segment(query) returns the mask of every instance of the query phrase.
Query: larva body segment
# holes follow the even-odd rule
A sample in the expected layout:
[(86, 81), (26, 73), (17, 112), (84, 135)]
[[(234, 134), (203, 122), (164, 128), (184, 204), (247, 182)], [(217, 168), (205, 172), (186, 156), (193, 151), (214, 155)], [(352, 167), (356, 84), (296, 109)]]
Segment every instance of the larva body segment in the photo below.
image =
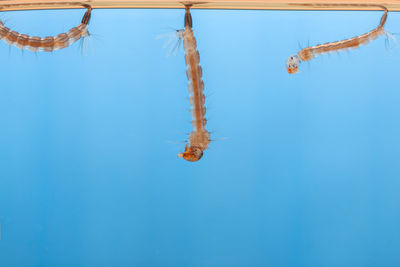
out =
[(0, 39), (3, 39), (9, 32), (10, 31), (9, 28), (5, 27), (4, 26), (2, 22), (0, 20)]
[[(383, 8), (384, 12), (381, 18), (379, 25), (374, 29), (367, 33), (348, 39), (343, 40), (341, 41), (331, 42), (301, 49), (297, 54), (289, 57), (286, 62), (286, 68), (289, 74), (297, 73), (299, 71), (298, 68), (302, 61), (308, 61), (314, 58), (315, 56), (328, 53), (343, 51), (349, 49), (356, 49), (361, 45), (365, 45), (379, 37), (381, 35), (385, 33), (384, 26), (386, 22), (388, 13), (388, 9), (383, 6), (370, 5), (366, 4), (361, 6), (378, 7)], [(332, 6), (329, 4), (320, 4), (323, 6)], [(331, 5), (338, 6), (333, 4)]]
[(36, 36), (32, 37), (31, 36), (28, 40), (28, 46), (27, 46), (29, 50), (34, 51), (38, 51), (39, 47), (40, 47), (41, 39), (40, 37)]
[(17, 47), (21, 49), (23, 49), (28, 45), (29, 37), (29, 36), (25, 34), (20, 34), (22, 35), (19, 35), (17, 42)]
[(206, 109), (205, 107), (204, 84), (202, 80), (202, 69), (200, 65), (200, 58), (192, 27), (192, 20), (190, 12), (190, 7), (186, 5), (185, 24), (185, 29), (182, 33), (183, 42), (183, 46), (185, 50), (185, 60), (187, 67), (186, 73), (189, 82), (188, 86), (190, 95), (190, 99), (193, 130), (189, 137), (188, 143), (185, 148), (185, 152), (178, 155), (189, 161), (198, 161), (203, 155), (203, 151), (207, 149), (210, 142), (210, 134), (205, 128), (207, 120), (205, 118)]
[(57, 35), (54, 40), (54, 48), (57, 49), (61, 49), (66, 47), (70, 44), (68, 42), (69, 38), (67, 34), (66, 33), (62, 33), (58, 35)]
[(41, 46), (42, 50), (46, 52), (50, 52), (54, 50), (54, 37), (46, 37), (41, 40)]
[(82, 37), (86, 35), (87, 33), (86, 25), (82, 24), (80, 24), (80, 25), (71, 29), (67, 34), (69, 38), (70, 42), (71, 43), (75, 42), (75, 41), (80, 39)]
[(19, 33), (15, 31), (9, 31), (7, 35), (5, 37), (6, 42), (11, 45), (15, 43), (17, 40), (19, 36)]
[(3, 22), (0, 20), (0, 39), (4, 39), (9, 45), (14, 45), (21, 49), (28, 49), (32, 51), (40, 51), (49, 52), (67, 47), (81, 38), (89, 35), (87, 28), (91, 15), (91, 6), (85, 4), (84, 6), (87, 10), (84, 15), (81, 22), (78, 26), (73, 28), (66, 33), (62, 33), (53, 38), (52, 36), (43, 38), (36, 36), (32, 37), (26, 34), (21, 34), (15, 31), (10, 31), (10, 29), (4, 26)]

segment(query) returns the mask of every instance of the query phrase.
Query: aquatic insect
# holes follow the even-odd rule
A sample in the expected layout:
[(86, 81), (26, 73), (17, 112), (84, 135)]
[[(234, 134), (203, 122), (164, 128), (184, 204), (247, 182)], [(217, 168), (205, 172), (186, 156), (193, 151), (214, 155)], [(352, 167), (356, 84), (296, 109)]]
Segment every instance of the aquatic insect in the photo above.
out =
[(185, 15), (185, 29), (178, 32), (178, 33), (183, 40), (183, 44), (185, 52), (185, 60), (187, 67), (186, 73), (189, 83), (188, 87), (190, 95), (191, 110), (193, 131), (191, 133), (187, 144), (183, 153), (179, 154), (179, 157), (183, 157), (186, 161), (198, 161), (203, 155), (203, 151), (206, 150), (210, 142), (210, 133), (205, 129), (206, 121), (205, 116), (206, 110), (205, 106), (204, 86), (202, 79), (202, 69), (200, 65), (200, 56), (198, 50), (192, 27), (192, 19), (190, 11), (191, 5), (185, 5), (186, 12)]
[[(364, 45), (375, 39), (384, 33), (387, 34), (383, 28), (385, 24), (387, 18), (388, 10), (385, 6), (377, 5), (365, 5), (362, 4), (354, 6), (357, 6), (379, 7), (383, 9), (384, 13), (381, 18), (379, 25), (374, 29), (362, 35), (340, 41), (332, 42), (327, 43), (301, 49), (297, 54), (289, 57), (286, 62), (286, 68), (289, 74), (297, 73), (299, 71), (298, 68), (302, 61), (308, 61), (312, 59), (316, 56), (322, 54), (341, 51), (348, 49), (353, 49), (357, 48), (361, 45)], [(320, 6), (337, 6), (341, 4), (321, 4)]]
[(66, 33), (62, 33), (54, 37), (45, 37), (43, 38), (35, 36), (31, 37), (31, 36), (25, 34), (21, 34), (15, 31), (11, 31), (9, 28), (5, 27), (2, 21), (0, 21), (0, 39), (4, 39), (8, 44), (13, 45), (21, 49), (25, 49), (26, 48), (32, 51), (42, 51), (49, 52), (67, 47), (71, 44), (83, 37), (85, 37), (89, 35), (87, 28), (89, 22), (91, 17), (91, 13), (92, 9), (90, 5), (82, 4), (83, 7), (87, 8), (87, 10), (83, 17), (81, 22), (78, 26), (71, 29)]

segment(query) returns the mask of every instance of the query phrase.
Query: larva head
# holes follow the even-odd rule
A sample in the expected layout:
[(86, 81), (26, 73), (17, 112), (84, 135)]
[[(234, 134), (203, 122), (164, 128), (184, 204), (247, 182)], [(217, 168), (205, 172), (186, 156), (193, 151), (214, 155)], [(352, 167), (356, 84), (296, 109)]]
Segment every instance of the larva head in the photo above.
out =
[(188, 161), (194, 162), (199, 160), (201, 159), (203, 155), (203, 151), (200, 147), (194, 146), (186, 146), (185, 148), (185, 152), (182, 153), (178, 155), (178, 156), (183, 158)]
[(289, 74), (291, 74), (299, 72), (298, 68), (300, 64), (300, 60), (298, 56), (297, 55), (293, 55), (289, 57), (286, 62), (286, 68)]

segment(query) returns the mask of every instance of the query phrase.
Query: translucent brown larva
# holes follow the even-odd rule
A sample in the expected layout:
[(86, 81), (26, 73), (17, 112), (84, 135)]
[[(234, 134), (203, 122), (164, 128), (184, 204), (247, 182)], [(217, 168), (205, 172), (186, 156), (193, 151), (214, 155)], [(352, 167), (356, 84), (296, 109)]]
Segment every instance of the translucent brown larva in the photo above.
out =
[(198, 161), (203, 155), (203, 151), (206, 150), (210, 142), (210, 133), (205, 129), (206, 121), (205, 116), (206, 110), (205, 106), (204, 85), (202, 78), (202, 69), (200, 65), (200, 58), (192, 27), (192, 18), (190, 12), (190, 6), (186, 6), (185, 21), (185, 29), (178, 32), (183, 40), (183, 44), (185, 51), (185, 60), (187, 67), (187, 71), (186, 71), (189, 84), (190, 99), (193, 130), (190, 135), (188, 142), (183, 153), (178, 155), (189, 161)]
[[(342, 51), (348, 49), (354, 49), (360, 46), (360, 45), (364, 45), (375, 39), (384, 33), (385, 33), (384, 26), (387, 18), (388, 10), (386, 7), (378, 5), (365, 5), (361, 4), (357, 6), (379, 7), (383, 9), (384, 13), (381, 18), (379, 25), (374, 29), (367, 33), (348, 39), (343, 40), (341, 41), (331, 42), (301, 49), (297, 54), (289, 57), (286, 62), (286, 68), (289, 74), (297, 73), (299, 71), (298, 68), (302, 61), (307, 61), (312, 59), (316, 56), (322, 54), (333, 52), (337, 52)], [(342, 4), (322, 4), (320, 6), (337, 6)]]
[(78, 26), (71, 29), (66, 33), (62, 33), (54, 37), (45, 37), (43, 38), (35, 36), (31, 37), (31, 36), (25, 34), (21, 34), (15, 31), (11, 31), (9, 28), (5, 27), (2, 21), (0, 21), (0, 39), (4, 39), (8, 44), (13, 45), (21, 49), (28, 49), (32, 51), (42, 51), (49, 52), (67, 47), (73, 43), (81, 38), (89, 35), (87, 28), (87, 26), (90, 20), (92, 8), (88, 5), (84, 4), (83, 5), (87, 10), (83, 17), (81, 22)]

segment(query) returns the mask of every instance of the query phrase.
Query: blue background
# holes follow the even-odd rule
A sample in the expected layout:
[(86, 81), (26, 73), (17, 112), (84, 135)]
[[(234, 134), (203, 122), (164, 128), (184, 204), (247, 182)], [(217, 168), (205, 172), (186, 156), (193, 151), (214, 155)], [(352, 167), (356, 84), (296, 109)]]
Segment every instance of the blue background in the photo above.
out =
[[(0, 266), (361, 266), (400, 266), (400, 260), (400, 94), (399, 85), (400, 45), (393, 43), (386, 49), (384, 36), (357, 50), (319, 57), (301, 65), (299, 74), (289, 75), (285, 70), (285, 59), (302, 47), (347, 38), (369, 31), (377, 25), (382, 12), (241, 11), (192, 10), (194, 29), (197, 38), (206, 90), (207, 126), (215, 140), (198, 163), (190, 163), (178, 158), (191, 129), (187, 83), (182, 47), (176, 56), (166, 57), (165, 40), (155, 40), (157, 35), (183, 27), (184, 10), (94, 10), (89, 29), (92, 35), (82, 56), (79, 44), (51, 53), (35, 53), (18, 49), (1, 42), (0, 131)], [(6, 26), (31, 35), (56, 35), (78, 24), (85, 10), (2, 12), (1, 17)], [(400, 13), (390, 13), (385, 29), (400, 32)]]

